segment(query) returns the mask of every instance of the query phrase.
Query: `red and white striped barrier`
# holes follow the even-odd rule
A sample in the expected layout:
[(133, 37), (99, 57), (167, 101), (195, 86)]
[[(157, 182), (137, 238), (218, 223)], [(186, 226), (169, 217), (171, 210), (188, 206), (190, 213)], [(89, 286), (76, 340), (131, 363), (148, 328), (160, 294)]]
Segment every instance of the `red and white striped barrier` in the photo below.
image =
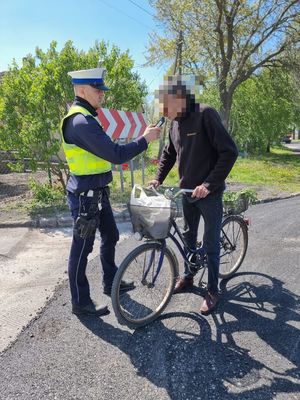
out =
[(97, 109), (98, 117), (102, 126), (104, 130), (113, 140), (118, 139), (133, 139), (138, 137), (142, 135), (147, 125), (144, 114), (140, 112), (127, 112), (118, 110), (110, 109), (100, 108)]

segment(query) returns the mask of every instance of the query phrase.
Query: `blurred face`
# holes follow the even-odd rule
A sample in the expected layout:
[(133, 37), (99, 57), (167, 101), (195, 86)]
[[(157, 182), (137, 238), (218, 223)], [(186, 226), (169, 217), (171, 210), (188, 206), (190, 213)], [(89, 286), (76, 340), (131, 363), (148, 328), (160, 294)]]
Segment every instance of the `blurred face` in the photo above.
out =
[(172, 120), (173, 119), (177, 117), (183, 116), (186, 112), (186, 98), (176, 94), (164, 94), (163, 97), (163, 115), (167, 117)]
[(95, 109), (99, 108), (103, 102), (105, 97), (105, 93), (102, 89), (98, 89), (89, 85), (82, 85), (75, 87), (75, 94), (81, 97), (88, 101)]

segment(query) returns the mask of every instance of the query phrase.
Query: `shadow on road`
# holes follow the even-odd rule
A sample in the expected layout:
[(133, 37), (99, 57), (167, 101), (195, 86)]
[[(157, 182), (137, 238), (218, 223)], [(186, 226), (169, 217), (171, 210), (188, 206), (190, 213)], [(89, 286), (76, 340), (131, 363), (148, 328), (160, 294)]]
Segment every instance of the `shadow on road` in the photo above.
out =
[[(223, 301), (212, 318), (204, 318), (197, 313), (173, 312), (166, 314), (159, 320), (147, 327), (131, 332), (109, 324), (102, 320), (81, 317), (81, 322), (95, 335), (127, 354), (136, 370), (137, 374), (147, 379), (155, 385), (166, 390), (170, 398), (178, 400), (207, 399), (259, 399), (270, 400), (274, 398), (276, 393), (300, 393), (299, 348), (299, 330), (292, 325), (299, 320), (299, 297), (284, 288), (281, 281), (264, 274), (240, 273), (230, 280), (220, 282), (223, 295)], [(261, 351), (266, 351), (265, 356), (260, 355)]]

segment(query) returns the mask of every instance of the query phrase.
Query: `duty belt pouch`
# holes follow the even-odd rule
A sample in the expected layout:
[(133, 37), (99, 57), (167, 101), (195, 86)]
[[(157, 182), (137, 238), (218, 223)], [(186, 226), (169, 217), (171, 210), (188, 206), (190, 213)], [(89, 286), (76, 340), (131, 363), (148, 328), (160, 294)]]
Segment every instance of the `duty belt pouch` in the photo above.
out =
[(96, 213), (98, 209), (98, 203), (100, 202), (101, 205), (101, 199), (98, 199), (100, 195), (102, 199), (102, 193), (99, 191), (93, 191), (93, 195), (91, 196), (86, 195), (82, 193), (79, 197), (79, 203), (80, 205), (79, 210), (79, 214), (82, 216), (90, 218), (94, 216)]
[(92, 217), (96, 214), (99, 209), (99, 212), (102, 208), (102, 200), (105, 195), (108, 199), (109, 198), (110, 192), (110, 188), (107, 186), (99, 190), (91, 190), (82, 194), (80, 194), (79, 199), (79, 214), (84, 216), (87, 217)]
[(79, 196), (79, 215), (76, 221), (75, 226), (78, 235), (84, 240), (95, 235), (96, 230), (99, 224), (99, 217), (98, 210), (101, 210), (102, 191), (93, 191), (92, 197), (87, 195), (88, 194), (83, 194)]

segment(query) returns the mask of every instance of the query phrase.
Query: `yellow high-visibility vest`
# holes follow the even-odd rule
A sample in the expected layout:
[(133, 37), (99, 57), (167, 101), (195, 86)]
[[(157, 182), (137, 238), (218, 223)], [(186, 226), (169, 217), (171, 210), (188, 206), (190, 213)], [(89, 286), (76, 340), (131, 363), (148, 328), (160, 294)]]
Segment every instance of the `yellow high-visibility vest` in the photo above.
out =
[(74, 105), (70, 107), (70, 108), (67, 114), (63, 119), (61, 123), (62, 145), (66, 158), (71, 174), (82, 176), (80, 175), (90, 175), (108, 172), (111, 171), (111, 163), (73, 144), (66, 143), (64, 139), (63, 133), (63, 129), (64, 121), (73, 114), (80, 113), (84, 115), (90, 115), (95, 118), (95, 119), (100, 126), (100, 124), (97, 118), (93, 116), (90, 112), (81, 106)]

